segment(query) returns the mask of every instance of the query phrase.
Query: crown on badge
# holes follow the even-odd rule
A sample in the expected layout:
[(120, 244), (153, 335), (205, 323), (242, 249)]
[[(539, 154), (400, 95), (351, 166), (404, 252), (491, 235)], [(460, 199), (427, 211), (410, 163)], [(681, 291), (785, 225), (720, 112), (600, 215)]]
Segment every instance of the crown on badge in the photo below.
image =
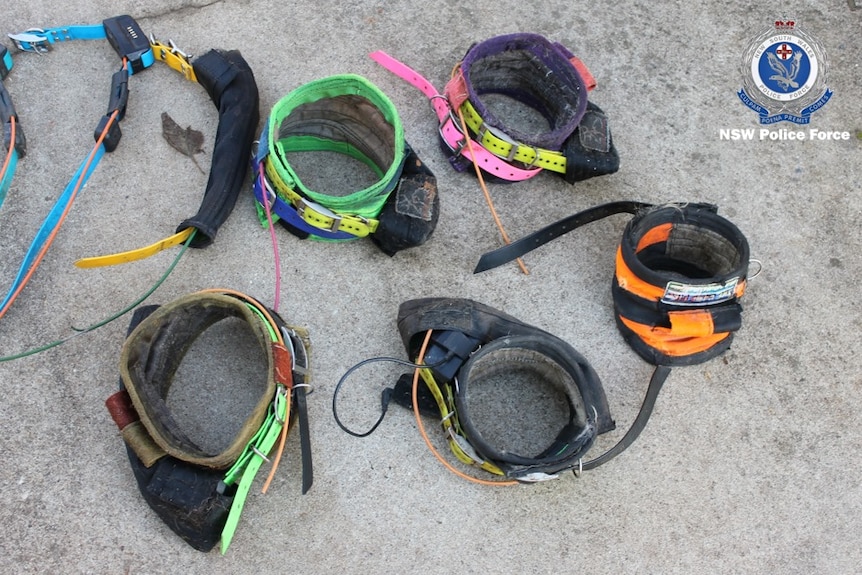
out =
[(774, 27), (779, 31), (789, 31), (794, 29), (796, 23), (792, 20), (776, 20), (774, 23)]

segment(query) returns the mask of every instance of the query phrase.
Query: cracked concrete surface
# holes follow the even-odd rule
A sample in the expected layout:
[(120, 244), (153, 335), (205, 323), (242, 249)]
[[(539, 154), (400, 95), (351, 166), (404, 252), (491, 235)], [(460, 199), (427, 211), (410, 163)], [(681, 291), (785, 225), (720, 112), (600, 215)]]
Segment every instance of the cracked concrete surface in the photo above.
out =
[[(390, 97), (401, 115), (407, 139), (439, 179), (441, 220), (430, 242), (389, 259), (367, 241), (336, 245), (300, 241), (280, 229), (282, 316), (311, 331), (315, 392), (310, 397), (315, 486), (301, 496), (298, 437), (291, 434), (284, 461), (266, 496), (254, 487), (228, 555), (197, 552), (180, 540), (154, 515), (141, 498), (104, 400), (117, 388), (117, 362), (128, 316), (38, 355), (0, 364), (0, 571), (7, 573), (240, 573), (285, 570), (312, 573), (428, 572), (757, 573), (856, 573), (862, 563), (857, 533), (862, 529), (862, 383), (859, 298), (862, 131), (862, 12), (823, 2), (605, 5), (566, 2), (466, 4), (449, 0), (407, 4), (324, 0), (306, 5), (257, 0), (188, 1), (10, 0), (4, 5), (0, 33), (96, 21), (125, 12), (136, 17), (144, 30), (198, 55), (212, 48), (239, 49), (256, 74), (263, 118), (279, 98), (308, 81), (343, 72), (364, 75)], [(405, 358), (394, 322), (400, 302), (432, 295), (480, 300), (565, 339), (588, 358), (602, 379), (618, 429), (593, 449), (608, 448), (634, 419), (652, 369), (625, 346), (614, 325), (609, 284), (624, 216), (597, 222), (527, 255), (528, 277), (512, 265), (474, 276), (477, 257), (501, 242), (473, 177), (453, 172), (438, 149), (434, 117), (423, 95), (367, 58), (370, 51), (385, 50), (442, 87), (452, 67), (473, 42), (515, 31), (537, 32), (566, 45), (587, 63), (600, 85), (589, 98), (607, 111), (622, 163), (619, 173), (570, 186), (548, 173), (518, 185), (491, 185), (491, 195), (513, 239), (581, 209), (616, 200), (712, 202), (745, 233), (763, 269), (744, 296), (743, 326), (729, 352), (708, 363), (673, 370), (644, 434), (625, 454), (594, 471), (537, 485), (498, 489), (472, 485), (447, 472), (428, 452), (409, 413), (394, 407), (369, 439), (352, 438), (336, 427), (330, 408), (335, 383), (350, 366), (373, 355)], [(80, 257), (136, 247), (165, 236), (197, 209), (206, 178), (160, 138), (161, 112), (204, 133), (209, 154), (218, 120), (206, 93), (160, 66), (130, 78), (131, 95), (121, 145), (101, 163), (75, 205), (42, 266), (0, 326), (0, 356), (31, 349), (100, 320), (139, 297), (169, 267), (173, 253), (114, 268), (83, 270), (71, 266)], [(17, 53), (7, 81), (29, 143), (0, 214), (0, 268), (4, 292), (39, 224), (91, 145), (91, 132), (104, 111), (116, 56), (105, 42), (63, 43), (43, 57)], [(826, 48), (832, 100), (803, 127), (852, 133), (845, 141), (722, 140), (721, 129), (761, 128), (739, 98), (741, 55), (758, 30), (780, 16), (797, 18)], [(212, 246), (188, 253), (147, 303), (163, 303), (210, 286), (236, 288), (271, 304), (275, 282), (269, 234), (258, 224), (249, 185)], [(380, 392), (401, 370), (383, 365), (351, 379), (340, 410), (360, 429), (376, 419)], [(201, 413), (216, 413), (217, 398), (200, 396)]]

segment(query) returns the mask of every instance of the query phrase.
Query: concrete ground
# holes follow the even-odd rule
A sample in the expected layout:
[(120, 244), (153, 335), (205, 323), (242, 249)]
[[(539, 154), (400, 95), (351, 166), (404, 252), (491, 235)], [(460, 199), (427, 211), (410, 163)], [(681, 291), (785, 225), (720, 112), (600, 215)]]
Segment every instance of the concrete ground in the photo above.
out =
[[(862, 564), (862, 381), (858, 276), (862, 270), (862, 139), (862, 14), (844, 2), (722, 3), (454, 2), (397, 3), (320, 0), (316, 2), (153, 0), (7, 0), (0, 16), (0, 32), (92, 22), (127, 12), (146, 30), (196, 55), (213, 48), (240, 49), (256, 74), (263, 118), (280, 97), (308, 81), (339, 73), (359, 73), (381, 88), (399, 109), (408, 140), (438, 178), (441, 201), (440, 223), (428, 244), (388, 258), (367, 240), (338, 245), (301, 241), (279, 228), (282, 316), (311, 332), (315, 392), (309, 397), (315, 478), (311, 492), (301, 496), (298, 438), (292, 434), (278, 475), (265, 496), (256, 482), (228, 554), (196, 552), (171, 532), (142, 500), (104, 400), (117, 389), (119, 355), (129, 316), (44, 352), (0, 365), (0, 573), (482, 573), (858, 573)], [(501, 243), (474, 177), (452, 171), (437, 146), (435, 119), (423, 95), (367, 58), (382, 49), (423, 73), (440, 88), (471, 43), (518, 30), (535, 32), (566, 45), (587, 63), (600, 84), (589, 98), (607, 112), (622, 164), (618, 173), (571, 186), (547, 173), (522, 184), (489, 186), (508, 233), (515, 239), (581, 209), (616, 200), (712, 202), (744, 232), (763, 267), (743, 298), (743, 325), (730, 352), (704, 364), (673, 369), (644, 435), (624, 454), (596, 470), (536, 485), (501, 488), (473, 485), (447, 472), (424, 446), (411, 413), (393, 406), (378, 431), (362, 440), (339, 430), (330, 411), (334, 386), (349, 366), (375, 355), (407, 359), (394, 324), (399, 303), (418, 296), (466, 297), (482, 301), (563, 338), (586, 356), (602, 379), (618, 429), (599, 440), (595, 454), (618, 440), (635, 416), (652, 369), (629, 349), (615, 329), (609, 288), (615, 250), (627, 217), (615, 216), (568, 235), (527, 256), (528, 276), (512, 264), (473, 276), (476, 259)], [(79, 197), (43, 264), (0, 325), (0, 356), (13, 355), (68, 335), (121, 309), (147, 290), (169, 266), (175, 251), (123, 266), (83, 271), (71, 265), (76, 258), (137, 247), (165, 236), (196, 211), (207, 178), (160, 137), (162, 111), (205, 134), (204, 150), (211, 152), (217, 115), (205, 92), (158, 64), (130, 80), (131, 95), (120, 147), (104, 159)], [(104, 111), (116, 56), (105, 42), (69, 42), (42, 56), (17, 53), (7, 84), (30, 143), (0, 214), (0, 289), (5, 293), (39, 224), (91, 145), (91, 132)], [(805, 128), (851, 133), (848, 141), (722, 140), (720, 130), (760, 128), (755, 114), (738, 101), (741, 56), (760, 28), (781, 17), (794, 18), (825, 46), (832, 99)], [(273, 304), (275, 277), (270, 237), (257, 221), (249, 184), (211, 248), (189, 251), (147, 303), (164, 303), (202, 288), (237, 289)], [(375, 365), (349, 379), (339, 404), (345, 419), (357, 429), (371, 425), (379, 409), (379, 391), (402, 371), (395, 365)], [(193, 411), (217, 414), (200, 425), (223, 431), (218, 392), (185, 398)], [(213, 369), (205, 351), (184, 368)]]

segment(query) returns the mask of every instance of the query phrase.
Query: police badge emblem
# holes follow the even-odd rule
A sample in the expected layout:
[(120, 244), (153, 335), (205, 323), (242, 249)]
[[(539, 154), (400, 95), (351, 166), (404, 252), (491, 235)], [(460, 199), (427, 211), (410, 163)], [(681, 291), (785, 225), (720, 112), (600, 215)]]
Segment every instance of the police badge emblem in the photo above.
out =
[(785, 121), (801, 124), (809, 124), (811, 114), (825, 105), (833, 93), (826, 85), (826, 55), (822, 45), (799, 27), (797, 22), (790, 20), (776, 20), (773, 25), (758, 35), (743, 54), (742, 68), (743, 86), (738, 92), (739, 99), (747, 106), (759, 114), (760, 124), (770, 124)]

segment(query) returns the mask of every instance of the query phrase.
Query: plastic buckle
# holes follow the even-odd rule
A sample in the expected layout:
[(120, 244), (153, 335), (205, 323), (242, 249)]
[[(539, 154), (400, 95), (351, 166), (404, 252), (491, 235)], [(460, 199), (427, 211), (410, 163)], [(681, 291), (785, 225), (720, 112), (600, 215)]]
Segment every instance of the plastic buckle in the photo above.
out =
[(40, 54), (49, 52), (52, 48), (51, 43), (48, 38), (44, 29), (36, 28), (32, 28), (20, 33), (12, 34), (8, 34), (8, 38), (12, 39), (18, 49), (23, 52), (32, 52)]

